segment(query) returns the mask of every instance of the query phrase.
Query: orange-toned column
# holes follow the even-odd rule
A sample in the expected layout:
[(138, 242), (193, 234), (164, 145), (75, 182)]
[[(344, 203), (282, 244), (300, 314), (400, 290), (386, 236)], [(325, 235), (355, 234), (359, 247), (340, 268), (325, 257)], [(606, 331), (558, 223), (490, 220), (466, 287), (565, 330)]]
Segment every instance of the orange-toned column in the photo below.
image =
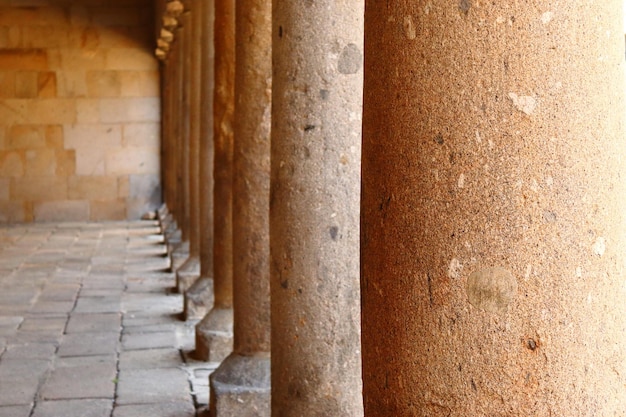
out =
[(188, 204), (189, 220), (189, 256), (180, 268), (176, 271), (178, 291), (184, 294), (187, 290), (200, 276), (200, 154), (201, 112), (200, 108), (201, 100), (201, 89), (197, 87), (201, 84), (201, 37), (202, 13), (200, 8), (202, 0), (191, 0), (190, 5), (190, 17), (187, 21), (189, 25), (188, 29), (189, 35), (185, 40), (190, 45), (187, 49), (189, 62), (188, 78), (189, 90), (189, 113), (185, 115), (189, 124), (188, 133), (188, 177), (187, 181), (189, 190)]
[(234, 0), (216, 0), (214, 4), (215, 10), (215, 32), (214, 36), (215, 58), (214, 135), (214, 244), (213, 248), (214, 270), (214, 306), (196, 327), (196, 355), (201, 359), (220, 362), (232, 351), (233, 334), (232, 239), (232, 201), (233, 163), (233, 131), (235, 55), (235, 13)]
[(213, 180), (214, 158), (213, 109), (214, 83), (214, 69), (215, 65), (213, 40), (214, 30), (214, 7), (212, 1), (200, 1), (199, 10), (201, 17), (201, 39), (199, 48), (201, 52), (201, 79), (199, 84), (201, 93), (200, 118), (200, 261), (200, 278), (184, 293), (184, 314), (187, 319), (194, 318), (202, 319), (213, 306), (213, 252), (214, 231), (213, 214)]
[(234, 173), (233, 190), (233, 258), (234, 344), (233, 352), (211, 376), (210, 408), (214, 416), (225, 417), (254, 416), (270, 416), (270, 305), (269, 272), (269, 209), (270, 163), (271, 95), (272, 65), (272, 7), (271, 0), (236, 0), (236, 45)]
[(360, 359), (359, 218), (363, 35), (363, 6), (361, 2), (326, 0), (315, 1), (275, 0), (273, 4), (273, 65), (270, 239), (271, 243), (272, 413), (273, 417), (358, 416), (362, 414)]
[(626, 409), (626, 222), (626, 160), (624, 106), (624, 42), (621, 0), (591, 1), (585, 0), (505, 2), (447, 1), (389, 3), (369, 0), (366, 5), (366, 29), (363, 143), (362, 248), (363, 367), (365, 416), (620, 416)]

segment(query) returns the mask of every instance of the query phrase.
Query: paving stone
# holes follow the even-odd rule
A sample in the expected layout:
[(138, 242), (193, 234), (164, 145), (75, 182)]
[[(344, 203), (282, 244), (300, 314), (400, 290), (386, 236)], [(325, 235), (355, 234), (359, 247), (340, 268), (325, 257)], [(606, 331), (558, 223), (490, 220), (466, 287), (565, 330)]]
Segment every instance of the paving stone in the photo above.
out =
[(165, 332), (141, 333), (127, 333), (122, 336), (122, 346), (123, 350), (153, 349), (158, 348), (176, 348), (180, 346), (180, 342), (175, 331), (169, 331)]
[(11, 335), (15, 333), (18, 327), (22, 322), (25, 318), (22, 316), (0, 316), (0, 336)]
[(76, 284), (54, 284), (50, 285), (47, 285), (42, 292), (39, 299), (45, 301), (70, 301), (73, 303), (75, 302), (80, 286)]
[(19, 329), (20, 332), (40, 332), (52, 334), (57, 333), (62, 334), (65, 328), (67, 320), (67, 316), (63, 315), (58, 317), (41, 317), (34, 316), (25, 318)]
[(117, 332), (95, 333), (91, 334), (87, 337), (81, 333), (74, 333), (65, 335), (58, 350), (58, 355), (62, 357), (85, 356), (104, 355), (112, 352), (116, 352), (119, 344), (119, 331)]
[(5, 417), (30, 417), (31, 412), (32, 408), (30, 405), (25, 405), (21, 406), (0, 406), (0, 416)]
[(52, 343), (21, 343), (19, 344), (13, 344), (6, 346), (6, 350), (2, 356), (2, 360), (22, 359), (38, 359), (51, 360), (55, 355), (57, 349), (57, 345)]
[(112, 297), (83, 297), (79, 298), (76, 304), (75, 313), (116, 313), (121, 311), (121, 302), (119, 297), (110, 296)]
[(74, 307), (74, 301), (47, 301), (43, 300), (35, 303), (30, 311), (33, 313), (45, 314), (52, 313), (68, 314)]
[(114, 360), (109, 362), (101, 357), (97, 357), (93, 361), (89, 361), (82, 358), (75, 360), (68, 358), (62, 363), (57, 363), (56, 369), (51, 373), (50, 377), (41, 389), (41, 397), (46, 400), (100, 398), (113, 399), (115, 390), (116, 364)]
[(167, 348), (163, 349), (133, 350), (124, 351), (120, 353), (119, 362), (119, 369), (122, 370), (143, 369), (164, 368), (180, 368), (182, 359), (181, 358), (179, 350), (174, 348)]
[(195, 417), (196, 413), (195, 409), (191, 401), (180, 401), (176, 402), (164, 402), (156, 404), (123, 405), (116, 406), (112, 417), (146, 417), (150, 416), (167, 417)]
[(28, 405), (33, 402), (40, 382), (45, 375), (49, 367), (49, 361), (41, 360), (3, 360), (0, 363), (0, 406), (9, 405)]
[(34, 410), (32, 417), (74, 417), (109, 417), (111, 414), (113, 402), (107, 399), (100, 400), (88, 399), (82, 400), (70, 400), (48, 401), (42, 401), (38, 402)]
[(183, 370), (179, 369), (165, 368), (167, 369), (129, 370), (121, 370), (119, 374), (119, 379), (117, 393), (117, 404), (142, 404), (149, 403), (182, 402), (189, 401), (190, 397), (187, 373)]
[(115, 332), (119, 333), (121, 330), (121, 313), (102, 313), (88, 314), (76, 313), (71, 315), (65, 332), (69, 334), (74, 333), (97, 332), (95, 333), (110, 332)]

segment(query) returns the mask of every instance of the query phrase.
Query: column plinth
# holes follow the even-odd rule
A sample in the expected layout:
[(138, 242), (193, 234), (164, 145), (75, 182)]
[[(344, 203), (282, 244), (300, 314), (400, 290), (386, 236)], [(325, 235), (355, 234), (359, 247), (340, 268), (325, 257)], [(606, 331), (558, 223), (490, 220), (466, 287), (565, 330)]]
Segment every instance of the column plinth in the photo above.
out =
[(626, 353), (625, 254), (626, 243), (624, 145), (624, 44), (621, 1), (508, 2), (433, 2), (427, 6), (404, 0), (391, 5), (370, 0), (366, 2), (366, 43), (363, 129), (362, 262), (362, 319), (364, 402), (366, 416), (421, 416), (618, 415), (626, 411)]

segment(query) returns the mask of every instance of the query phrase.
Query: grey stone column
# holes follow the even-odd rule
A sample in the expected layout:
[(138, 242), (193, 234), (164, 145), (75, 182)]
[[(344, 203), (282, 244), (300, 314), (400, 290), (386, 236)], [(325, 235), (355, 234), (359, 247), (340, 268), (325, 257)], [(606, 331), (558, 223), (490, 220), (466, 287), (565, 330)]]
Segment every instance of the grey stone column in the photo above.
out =
[(493, 2), (398, 1), (391, 3), (367, 1), (363, 150), (362, 267), (364, 398), (366, 416), (608, 416), (625, 414), (626, 406), (625, 199), (624, 39), (621, 0)]
[(189, 25), (189, 36), (184, 39), (190, 44), (187, 49), (189, 62), (189, 78), (187, 82), (189, 87), (189, 113), (185, 116), (188, 120), (189, 125), (188, 146), (188, 172), (189, 206), (189, 255), (186, 261), (176, 271), (178, 291), (184, 294), (187, 290), (200, 276), (200, 168), (200, 117), (201, 89), (197, 87), (201, 84), (201, 34), (202, 14), (200, 8), (201, 0), (190, 0), (190, 18), (186, 21)]
[(276, 417), (331, 416), (360, 416), (362, 412), (360, 358), (359, 219), (363, 28), (363, 6), (360, 2), (324, 0), (312, 2), (274, 0), (273, 8), (273, 109), (272, 114), (270, 235), (271, 239), (272, 415)]
[(201, 14), (201, 73), (200, 88), (201, 92), (200, 121), (200, 241), (200, 278), (184, 293), (184, 314), (187, 319), (204, 317), (213, 305), (213, 250), (214, 234), (213, 211), (213, 181), (214, 159), (213, 108), (214, 84), (214, 68), (215, 64), (213, 40), (214, 32), (214, 5), (212, 0), (201, 0), (199, 10)]
[(271, 101), (272, 58), (271, 54), (272, 10), (271, 0), (236, 0), (236, 45), (234, 167), (233, 194), (233, 256), (234, 346), (233, 352), (211, 376), (211, 411), (214, 416), (224, 417), (255, 416), (270, 416), (270, 305), (269, 272), (269, 209)]
[(214, 269), (214, 306), (196, 327), (196, 355), (201, 359), (220, 362), (232, 351), (233, 336), (232, 231), (233, 134), (235, 46), (235, 15), (234, 0), (215, 0), (215, 28), (214, 37), (215, 61), (214, 132), (214, 243), (213, 249)]

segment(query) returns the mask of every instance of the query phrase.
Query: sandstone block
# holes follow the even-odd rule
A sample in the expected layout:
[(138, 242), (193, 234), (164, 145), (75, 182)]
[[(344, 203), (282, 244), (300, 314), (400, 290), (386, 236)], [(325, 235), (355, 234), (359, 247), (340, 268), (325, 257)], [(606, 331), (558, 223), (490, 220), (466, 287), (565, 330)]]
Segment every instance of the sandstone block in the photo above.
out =
[(107, 123), (147, 122), (158, 122), (160, 118), (160, 100), (156, 97), (148, 98), (122, 98), (102, 99), (100, 102), (100, 121)]
[(52, 25), (41, 25), (26, 26), (22, 27), (22, 45), (28, 48), (59, 48), (68, 46), (69, 42), (69, 39), (66, 25), (56, 22)]
[(15, 71), (0, 71), (0, 98), (15, 98)]
[(42, 148), (46, 147), (46, 138), (45, 133), (41, 126), (31, 125), (14, 125), (9, 128), (7, 138), (7, 147), (14, 150), (21, 149), (27, 149)]
[(38, 91), (38, 73), (35, 71), (20, 71), (15, 74), (15, 96), (18, 98), (33, 98), (37, 97)]
[(87, 71), (86, 78), (88, 95), (91, 97), (119, 97), (121, 94), (121, 84), (119, 71)]
[(37, 87), (38, 91), (37, 97), (44, 98), (52, 98), (57, 96), (57, 86), (56, 73), (49, 71), (43, 71), (38, 73), (37, 83)]
[(75, 123), (76, 117), (76, 105), (75, 100), (69, 99), (60, 99), (53, 98), (47, 99), (27, 100), (26, 107), (26, 112), (23, 116), (24, 119), (31, 121), (34, 119), (43, 124), (70, 124)]
[(0, 201), (8, 201), (10, 196), (10, 183), (11, 183), (10, 179), (2, 178), (0, 178)]
[(34, 208), (34, 221), (85, 221), (89, 220), (89, 203), (86, 201), (51, 201), (40, 203), (35, 203)]
[(142, 50), (135, 48), (110, 48), (107, 54), (105, 68), (111, 70), (154, 70), (158, 69), (158, 62), (151, 52), (147, 50)]
[(122, 143), (126, 146), (134, 146), (158, 148), (160, 145), (160, 123), (132, 123), (123, 125), (123, 132)]
[(24, 173), (24, 164), (22, 154), (21, 152), (11, 151), (0, 151), (0, 177), (21, 177)]
[(75, 171), (76, 175), (105, 175), (105, 156), (102, 147), (80, 147), (75, 150), (75, 158), (76, 164)]
[(121, 95), (125, 97), (155, 97), (159, 95), (160, 88), (159, 77), (159, 72), (155, 70), (153, 71), (122, 71), (118, 72), (121, 86)]
[(77, 123), (82, 124), (95, 123), (99, 122), (99, 116), (100, 112), (99, 107), (99, 100), (97, 99), (81, 98), (76, 99)]
[(46, 147), (58, 149), (62, 149), (64, 141), (64, 131), (62, 125), (49, 125), (45, 127), (45, 133)]
[(47, 55), (45, 50), (41, 49), (0, 49), (0, 67), (4, 70), (47, 70)]
[(73, 68), (80, 68), (78, 69), (69, 70), (66, 68), (59, 73), (58, 82), (58, 96), (66, 98), (83, 97), (88, 97), (88, 91), (85, 71), (80, 66), (72, 67)]
[(56, 167), (56, 175), (61, 177), (65, 177), (76, 174), (76, 150), (68, 150), (56, 149), (56, 158), (57, 162)]
[(64, 145), (66, 149), (76, 149), (90, 147), (96, 152), (100, 153), (106, 148), (116, 148), (121, 146), (122, 142), (122, 131), (121, 126), (117, 125), (89, 124), (79, 124), (71, 126), (66, 126), (65, 131), (65, 141)]
[(122, 220), (126, 219), (126, 203), (122, 200), (115, 200), (111, 201), (90, 201), (91, 216), (90, 220), (94, 221), (109, 220)]
[(12, 183), (11, 194), (11, 198), (14, 200), (49, 201), (57, 201), (67, 199), (67, 183), (64, 178), (50, 177), (38, 177), (34, 178), (15, 178)]
[(56, 174), (56, 151), (53, 149), (45, 149), (33, 149), (25, 151), (25, 170), (24, 175), (28, 177), (53, 176)]
[(128, 176), (119, 176), (118, 179), (118, 198), (126, 198), (129, 196), (130, 192), (130, 180)]
[(160, 167), (159, 152), (158, 148), (133, 147), (132, 149), (126, 148), (108, 149), (106, 153), (106, 173), (110, 175), (135, 174), (158, 174)]
[(78, 200), (113, 200), (117, 199), (118, 192), (117, 187), (117, 177), (93, 176), (73, 176), (68, 178), (68, 195), (69, 199)]

